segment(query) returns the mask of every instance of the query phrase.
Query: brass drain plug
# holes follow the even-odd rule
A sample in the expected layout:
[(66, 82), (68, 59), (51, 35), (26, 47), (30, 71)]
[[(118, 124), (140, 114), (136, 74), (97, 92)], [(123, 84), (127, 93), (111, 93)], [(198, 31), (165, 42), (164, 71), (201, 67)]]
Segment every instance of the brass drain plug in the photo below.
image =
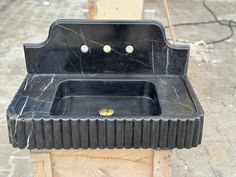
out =
[(114, 113), (114, 109), (108, 108), (103, 108), (99, 110), (99, 115), (105, 117), (112, 116)]

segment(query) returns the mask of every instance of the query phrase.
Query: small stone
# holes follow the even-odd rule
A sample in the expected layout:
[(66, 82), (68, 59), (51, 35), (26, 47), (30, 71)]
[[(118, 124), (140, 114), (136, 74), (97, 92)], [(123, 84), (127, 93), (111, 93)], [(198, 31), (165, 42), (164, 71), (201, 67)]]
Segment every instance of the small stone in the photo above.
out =
[(188, 168), (187, 164), (186, 166), (185, 164), (185, 170), (189, 169)]
[(202, 58), (202, 62), (207, 63), (209, 62), (208, 58), (207, 58), (203, 56)]
[(16, 157), (11, 155), (9, 158), (12, 160), (16, 159), (14, 158)]
[(45, 6), (49, 6), (50, 4), (51, 3), (47, 0), (43, 0), (43, 5)]
[(212, 60), (212, 63), (215, 64), (219, 62), (219, 61), (216, 60)]

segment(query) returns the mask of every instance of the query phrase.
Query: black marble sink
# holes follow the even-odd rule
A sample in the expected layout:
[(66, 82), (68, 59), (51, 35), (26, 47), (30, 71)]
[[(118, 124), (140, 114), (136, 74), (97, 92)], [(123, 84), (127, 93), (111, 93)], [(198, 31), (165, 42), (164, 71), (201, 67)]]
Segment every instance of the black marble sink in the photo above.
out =
[(98, 81), (94, 80), (86, 81), (70, 81), (72, 80), (63, 82), (58, 86), (56, 94), (50, 111), (51, 115), (66, 116), (99, 116), (99, 111), (103, 108), (109, 108), (115, 111), (113, 116), (141, 116), (160, 115), (161, 112), (156, 90), (155, 86), (152, 82), (142, 81)]
[[(7, 116), (10, 142), (14, 147), (34, 149), (93, 148), (159, 148), (164, 149), (196, 147), (201, 142), (204, 113), (187, 77), (189, 47), (181, 45), (172, 45), (167, 42), (162, 25), (155, 21), (94, 21), (72, 20), (58, 20), (51, 25), (48, 38), (45, 42), (38, 44), (24, 44), (26, 64), (28, 74), (16, 94), (7, 111)], [(112, 110), (112, 114), (102, 115), (100, 111), (104, 109)]]

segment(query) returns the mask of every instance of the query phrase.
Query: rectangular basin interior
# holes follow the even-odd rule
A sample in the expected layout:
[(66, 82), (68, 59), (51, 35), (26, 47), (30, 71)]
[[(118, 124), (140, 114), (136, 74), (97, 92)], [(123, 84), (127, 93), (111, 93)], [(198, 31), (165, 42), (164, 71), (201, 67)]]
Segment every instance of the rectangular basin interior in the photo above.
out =
[(161, 110), (156, 89), (155, 85), (153, 83), (145, 81), (65, 81), (58, 86), (56, 93), (50, 112), (51, 115), (76, 116), (98, 116), (101, 109), (113, 109), (114, 111), (113, 116), (142, 116), (159, 115), (161, 114)]

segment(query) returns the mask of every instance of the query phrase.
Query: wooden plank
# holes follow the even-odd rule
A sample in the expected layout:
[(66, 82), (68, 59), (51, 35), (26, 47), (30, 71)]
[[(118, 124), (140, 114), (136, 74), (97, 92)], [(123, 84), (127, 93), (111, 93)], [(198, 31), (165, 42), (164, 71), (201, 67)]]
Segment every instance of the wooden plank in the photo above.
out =
[(153, 153), (153, 177), (171, 177), (172, 161), (172, 150), (154, 150)]
[(103, 177), (107, 176), (112, 177), (149, 177), (153, 176), (158, 177), (170, 177), (171, 165), (171, 151), (167, 150), (161, 151), (162, 150), (140, 149), (99, 149), (93, 150), (89, 149), (87, 150), (59, 150), (41, 151), (35, 150), (31, 152), (32, 165), (33, 169), (33, 177), (37, 177), (45, 175), (45, 177), (51, 176), (62, 177), (67, 177), (76, 176), (85, 177), (89, 176), (96, 177)]
[(97, 149), (95, 150), (71, 150), (51, 151), (54, 176), (63, 177), (77, 176), (84, 177), (91, 176), (102, 177), (104, 176), (117, 177), (134, 176), (139, 177), (152, 176), (152, 150), (143, 150), (111, 149)]
[(133, 19), (131, 20), (138, 19), (142, 19), (143, 17), (143, 0), (118, 0), (114, 1), (110, 0), (100, 0), (98, 1), (94, 1), (97, 3), (95, 4), (96, 10), (95, 17), (91, 17), (91, 18), (100, 19), (120, 19), (118, 20), (127, 19)]
[(173, 29), (172, 20), (170, 15), (168, 6), (167, 1), (168, 0), (163, 0), (163, 2), (164, 8), (168, 23), (170, 30), (171, 36), (174, 44), (176, 41), (176, 37)]
[(32, 171), (32, 176), (35, 177), (52, 177), (52, 171), (51, 167), (52, 167), (51, 161), (50, 154), (49, 152), (31, 152), (30, 155), (31, 159)]

